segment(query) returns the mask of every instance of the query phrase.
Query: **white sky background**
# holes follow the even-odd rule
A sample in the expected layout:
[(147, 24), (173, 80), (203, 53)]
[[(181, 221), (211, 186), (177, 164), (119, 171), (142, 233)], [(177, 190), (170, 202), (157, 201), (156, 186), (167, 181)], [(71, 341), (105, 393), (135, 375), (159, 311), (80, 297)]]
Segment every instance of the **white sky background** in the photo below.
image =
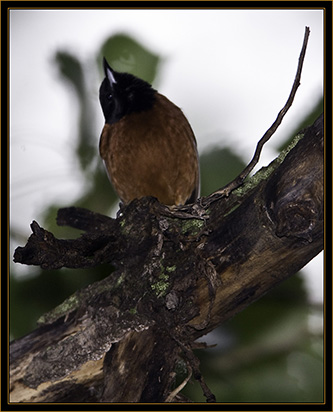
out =
[[(52, 56), (60, 49), (72, 52), (85, 62), (93, 61), (100, 46), (109, 35), (121, 32), (128, 33), (149, 49), (163, 57), (158, 80), (158, 90), (183, 109), (195, 133), (200, 154), (212, 144), (232, 146), (248, 162), (252, 156), (257, 142), (272, 123), (288, 97), (295, 75), (306, 25), (311, 30), (301, 81), (294, 103), (277, 132), (264, 148), (259, 167), (266, 165), (277, 155), (276, 149), (298, 122), (317, 102), (323, 92), (323, 10), (104, 10), (10, 10), (10, 182), (11, 221), (27, 238), (30, 234), (29, 225), (34, 218), (38, 221), (46, 205), (55, 200), (64, 200), (71, 206), (82, 190), (81, 176), (67, 149), (71, 146), (77, 121), (75, 102), (58, 78), (56, 70), (52, 66)], [(311, 262), (306, 273), (313, 299), (322, 300), (322, 254)], [(91, 99), (96, 100), (96, 146), (104, 123), (98, 99), (99, 81), (91, 86)]]

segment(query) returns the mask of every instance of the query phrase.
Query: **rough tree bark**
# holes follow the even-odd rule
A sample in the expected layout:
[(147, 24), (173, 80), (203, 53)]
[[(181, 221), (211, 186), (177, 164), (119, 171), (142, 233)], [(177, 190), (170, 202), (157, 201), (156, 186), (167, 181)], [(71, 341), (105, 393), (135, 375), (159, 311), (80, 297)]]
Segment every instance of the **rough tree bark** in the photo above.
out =
[(195, 340), (211, 331), (300, 269), (323, 249), (323, 115), (314, 124), (298, 134), (292, 145), (268, 166), (260, 171), (227, 197), (200, 198), (195, 204), (179, 208), (170, 209), (151, 198), (136, 200), (122, 209), (116, 220), (79, 208), (59, 209), (58, 225), (71, 225), (84, 231), (80, 238), (69, 240), (57, 239), (34, 221), (31, 226), (33, 232), (26, 246), (16, 250), (14, 260), (21, 263), (39, 265), (43, 268), (90, 267), (107, 262), (116, 269), (108, 277), (77, 292), (56, 309), (43, 317), (38, 328), (27, 336), (10, 343), (10, 398), (12, 402), (158, 402), (182, 400), (173, 388), (176, 364), (181, 360), (187, 364), (188, 370), (201, 384), (208, 401), (215, 401), (200, 374), (198, 362), (192, 352)]

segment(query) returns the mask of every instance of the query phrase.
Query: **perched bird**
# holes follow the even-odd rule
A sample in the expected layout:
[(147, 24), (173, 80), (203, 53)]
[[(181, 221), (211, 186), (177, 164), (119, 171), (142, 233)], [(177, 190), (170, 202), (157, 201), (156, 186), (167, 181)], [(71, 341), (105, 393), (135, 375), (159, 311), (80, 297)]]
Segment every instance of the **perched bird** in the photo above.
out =
[(100, 87), (99, 96), (101, 105), (105, 119), (105, 123), (100, 139), (100, 154), (105, 164), (109, 178), (121, 200), (126, 204), (134, 199), (149, 196), (155, 197), (162, 203), (168, 205), (180, 205), (194, 202), (199, 194), (199, 164), (195, 136), (186, 118), (180, 109), (166, 98), (155, 90), (145, 81), (127, 73), (120, 73), (113, 70), (104, 57), (103, 61), (105, 76)]

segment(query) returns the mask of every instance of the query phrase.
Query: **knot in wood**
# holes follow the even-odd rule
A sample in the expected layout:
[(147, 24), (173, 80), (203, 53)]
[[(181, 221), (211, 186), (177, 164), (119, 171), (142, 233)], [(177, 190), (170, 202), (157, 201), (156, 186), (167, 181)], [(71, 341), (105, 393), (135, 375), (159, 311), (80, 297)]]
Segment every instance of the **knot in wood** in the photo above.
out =
[(286, 236), (289, 237), (298, 237), (310, 242), (312, 241), (312, 237), (311, 233), (318, 219), (318, 212), (315, 203), (311, 198), (307, 200), (291, 201), (282, 201), (277, 204), (276, 211), (277, 226), (276, 227), (276, 235), (280, 237)]

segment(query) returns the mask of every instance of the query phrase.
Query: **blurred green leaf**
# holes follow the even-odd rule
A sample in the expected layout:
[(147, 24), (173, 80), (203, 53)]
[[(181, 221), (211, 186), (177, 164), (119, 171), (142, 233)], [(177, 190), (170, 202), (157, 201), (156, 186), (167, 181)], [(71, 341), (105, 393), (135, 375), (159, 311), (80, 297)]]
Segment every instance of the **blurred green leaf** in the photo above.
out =
[(203, 153), (200, 157), (201, 181), (201, 196), (206, 196), (217, 190), (232, 180), (242, 171), (246, 164), (242, 160), (232, 149), (224, 147), (224, 148), (214, 146)]
[[(79, 108), (78, 127), (78, 133), (75, 139), (73, 137), (73, 140), (76, 144), (77, 159), (83, 172), (87, 173), (88, 177), (90, 171), (89, 167), (91, 163), (97, 156), (98, 136), (94, 136), (94, 112), (88, 94), (89, 89), (86, 83), (84, 72), (84, 67), (77, 57), (68, 52), (62, 51), (58, 51), (55, 55), (54, 60), (59, 70), (60, 78), (63, 81), (75, 92)], [(72, 113), (76, 113), (75, 109)]]
[(98, 55), (97, 61), (103, 76), (104, 76), (102, 68), (102, 60), (104, 56), (112, 68), (117, 71), (130, 73), (152, 84), (156, 76), (160, 57), (149, 50), (130, 36), (126, 34), (120, 33), (111, 36), (104, 42)]
[(69, 85), (73, 87), (79, 98), (84, 98), (86, 91), (84, 80), (83, 69), (81, 62), (73, 55), (67, 52), (63, 51), (59, 51), (54, 55), (54, 60), (58, 67), (61, 75), (63, 79), (67, 81)]

